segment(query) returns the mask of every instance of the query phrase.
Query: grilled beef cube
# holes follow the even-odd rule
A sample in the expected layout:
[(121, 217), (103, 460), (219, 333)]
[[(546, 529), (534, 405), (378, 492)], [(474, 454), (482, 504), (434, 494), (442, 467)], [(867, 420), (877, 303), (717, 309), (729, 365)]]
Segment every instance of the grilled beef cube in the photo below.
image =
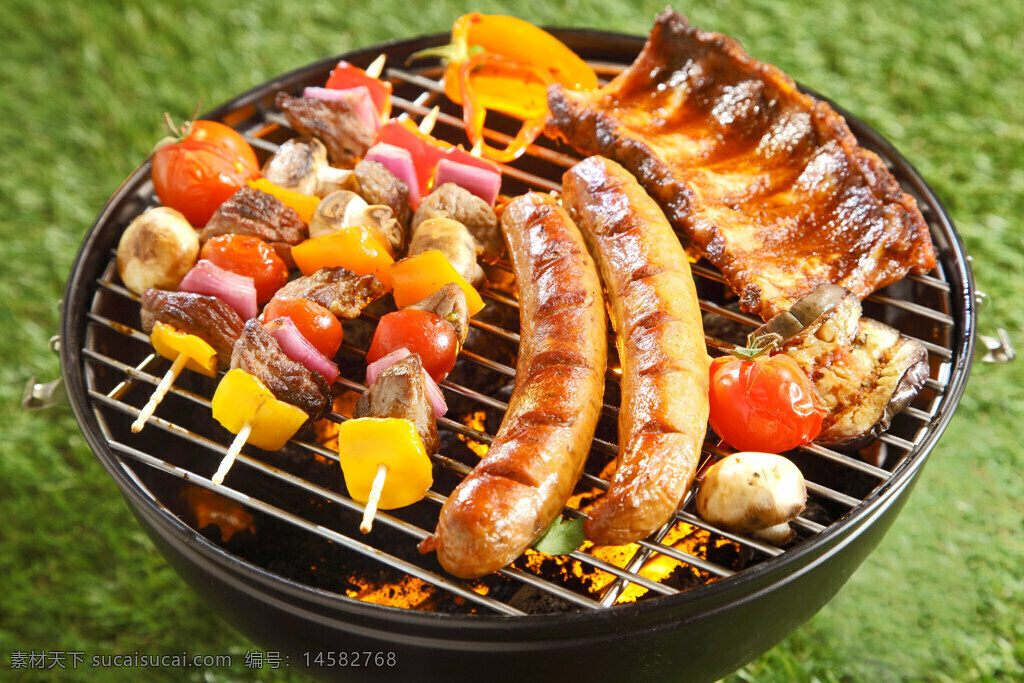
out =
[(230, 364), (233, 345), (243, 332), (244, 322), (232, 307), (217, 297), (192, 293), (161, 290), (150, 288), (141, 297), (141, 311), (142, 325), (145, 332), (151, 332), (156, 322), (161, 322), (187, 334), (195, 335), (210, 344), (216, 350), (218, 369), (227, 370)]
[(415, 303), (405, 307), (434, 313), (452, 325), (457, 334), (460, 344), (464, 343), (468, 333), (468, 326), (469, 314), (465, 294), (459, 286), (453, 283), (448, 283), (436, 292)]
[(464, 224), (477, 243), (477, 255), (490, 259), (499, 258), (504, 246), (503, 237), (499, 227), (497, 217), (491, 206), (475, 195), (454, 183), (444, 183), (432, 191), (421, 203), (412, 217), (411, 232), (415, 233), (417, 226), (425, 220), (432, 218), (449, 218)]
[(237, 234), (255, 236), (272, 246), (291, 269), (295, 266), (290, 254), (290, 247), (308, 238), (308, 228), (295, 211), (270, 194), (248, 187), (243, 187), (219, 207), (199, 235), (200, 242), (204, 243), (211, 238), (223, 234)]
[(256, 318), (246, 321), (243, 333), (235, 343), (231, 359), (231, 368), (240, 368), (256, 377), (279, 399), (304, 410), (309, 416), (308, 424), (324, 416), (332, 405), (331, 393), (327, 382), (320, 374), (289, 358), (280, 347), (276, 339), (265, 330)]
[(440, 446), (432, 405), (428, 396), (421, 360), (418, 354), (413, 354), (392, 365), (381, 373), (375, 382), (358, 400), (352, 417), (358, 418), (365, 417), (406, 419), (412, 422), (423, 442), (428, 454), (439, 452)]
[(273, 298), (296, 298), (307, 299), (319, 304), (330, 310), (338, 319), (352, 319), (358, 317), (363, 309), (385, 293), (385, 286), (372, 274), (359, 276), (342, 267), (325, 267), (310, 275), (301, 277), (289, 282), (275, 294)]
[(411, 212), (408, 187), (406, 183), (397, 177), (380, 162), (369, 160), (363, 160), (355, 165), (354, 174), (358, 187), (358, 192), (369, 205), (384, 205), (391, 208), (395, 218), (402, 227), (408, 226)]
[(375, 131), (366, 126), (348, 103), (341, 101), (328, 101), (315, 98), (293, 97), (279, 91), (274, 103), (285, 115), (291, 127), (301, 134), (319, 138), (326, 145), (331, 163), (346, 168), (351, 168), (365, 153), (372, 143)]
[(855, 294), (847, 294), (832, 310), (784, 345), (784, 351), (795, 359), (813, 381), (816, 391), (829, 410), (816, 443), (844, 449), (862, 448), (890, 426), (892, 417), (909, 404), (920, 390), (929, 374), (926, 349), (918, 342), (902, 335), (896, 330), (879, 322), (861, 317), (861, 305)]

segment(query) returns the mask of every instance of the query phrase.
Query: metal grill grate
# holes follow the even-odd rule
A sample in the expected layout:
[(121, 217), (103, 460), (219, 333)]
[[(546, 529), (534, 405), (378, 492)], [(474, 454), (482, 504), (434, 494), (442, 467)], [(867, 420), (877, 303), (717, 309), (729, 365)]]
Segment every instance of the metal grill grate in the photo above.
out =
[[(438, 425), (446, 445), (435, 458), (438, 483), (412, 511), (379, 512), (373, 534), (351, 533), (352, 524), (332, 521), (358, 519), (363, 507), (346, 496), (337, 474), (323, 480), (292, 466), (296, 459), (318, 459), (337, 472), (337, 453), (309, 440), (293, 440), (280, 460), (247, 445), (224, 486), (215, 487), (209, 479), (232, 437), (209, 418), (213, 382), (185, 373), (141, 435), (132, 435), (127, 427), (168, 365), (151, 351), (147, 336), (138, 329), (138, 297), (120, 285), (112, 253), (91, 291), (81, 360), (90, 405), (102, 433), (125, 473), (170, 514), (183, 514), (165, 492), (168, 482), (210, 489), (290, 529), (307, 534), (385, 571), (387, 575), (413, 577), (471, 612), (520, 615), (532, 610), (507, 597), (526, 589), (576, 611), (602, 609), (625, 599), (654, 599), (727, 577), (787, 552), (757, 540), (718, 529), (692, 514), (692, 494), (668, 526), (611, 559), (592, 548), (575, 551), (563, 569), (541, 562), (519, 562), (484, 580), (470, 582), (453, 579), (438, 568), (432, 556), (420, 557), (408, 551), (431, 532), (446, 493), (475, 461), (466, 443), (489, 445), (494, 430), (458, 418), (479, 412), (496, 427), (514, 378), (514, 350), (518, 342), (518, 305), (510, 286), (511, 268), (507, 262), (489, 265), (485, 312), (471, 323), (471, 337), (451, 378), (440, 384), (453, 409)], [(954, 358), (951, 288), (941, 265), (928, 276), (913, 276), (865, 300), (865, 313), (921, 341), (930, 352), (931, 374), (920, 395), (879, 439), (868, 458), (811, 445), (792, 455), (805, 474), (810, 498), (808, 512), (794, 522), (800, 546), (850, 515), (921, 452), (931, 424), (948, 406), (946, 391)], [(437, 68), (414, 72), (390, 68), (386, 74), (395, 86), (394, 108), (400, 115), (419, 119), (436, 104), (442, 107), (435, 134), (462, 143), (460, 112), (443, 97)], [(504, 167), (504, 194), (515, 195), (528, 189), (557, 190), (562, 172), (579, 159), (550, 141), (540, 140), (518, 161)], [(291, 136), (280, 113), (272, 108), (271, 96), (242, 102), (227, 118), (258, 148), (272, 153), (278, 142)], [(692, 267), (709, 330), (724, 324), (751, 329), (762, 322), (734, 309), (720, 273), (702, 261)], [(365, 348), (379, 313), (372, 308), (347, 326), (338, 388), (361, 393)], [(591, 455), (592, 465), (613, 459), (619, 376), (609, 369), (603, 414)], [(149, 181), (143, 180), (116, 219), (122, 225), (155, 201)], [(649, 568), (659, 562), (694, 579), (688, 583), (655, 580)], [(597, 467), (590, 465), (576, 491), (608, 488)], [(906, 190), (916, 196), (935, 233), (936, 209), (925, 200), (920, 188), (904, 182)], [(569, 578), (573, 575), (601, 576), (601, 588), (591, 593)], [(599, 75), (609, 76), (624, 68), (622, 64), (594, 63)], [(496, 128), (486, 134), (494, 144), (504, 145), (512, 138)], [(705, 457), (723, 453), (714, 443), (706, 443)], [(709, 550), (730, 547), (728, 562)], [(700, 540), (687, 546), (677, 543), (681, 534)], [(345, 567), (330, 566), (320, 571), (345, 573)], [(328, 420), (343, 422), (343, 415), (332, 413)], [(566, 508), (565, 515), (579, 516), (578, 510)], [(874, 149), (891, 164), (885, 149)]]

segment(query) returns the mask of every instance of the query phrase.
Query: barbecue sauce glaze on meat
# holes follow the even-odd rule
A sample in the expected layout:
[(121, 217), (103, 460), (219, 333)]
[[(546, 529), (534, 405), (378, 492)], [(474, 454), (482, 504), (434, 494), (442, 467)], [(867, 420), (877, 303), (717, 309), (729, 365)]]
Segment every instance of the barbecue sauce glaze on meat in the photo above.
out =
[(548, 133), (565, 140), (585, 155), (601, 154), (618, 160), (642, 182), (689, 244), (722, 271), (745, 309), (767, 320), (824, 281), (844, 286), (860, 298), (913, 272), (922, 273), (936, 265), (934, 249), (922, 214), (875, 154), (860, 147), (842, 118), (828, 105), (798, 91), (794, 82), (777, 68), (752, 59), (733, 38), (691, 28), (684, 17), (668, 9), (659, 16), (646, 45), (634, 64), (599, 91), (580, 93), (550, 86)]

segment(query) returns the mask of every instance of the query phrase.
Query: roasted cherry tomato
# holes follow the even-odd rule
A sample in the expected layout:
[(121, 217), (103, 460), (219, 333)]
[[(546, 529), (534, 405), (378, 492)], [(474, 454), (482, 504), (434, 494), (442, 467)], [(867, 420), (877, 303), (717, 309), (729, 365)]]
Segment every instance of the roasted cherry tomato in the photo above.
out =
[(379, 322), (367, 353), (367, 362), (371, 363), (394, 351), (404, 347), (413, 353), (419, 354), (424, 368), (435, 381), (440, 381), (453, 369), (459, 349), (457, 336), (453, 326), (434, 313), (415, 309), (405, 309), (385, 314)]
[(264, 321), (270, 321), (284, 317), (290, 318), (302, 335), (327, 358), (332, 358), (337, 353), (343, 338), (343, 329), (341, 323), (327, 308), (307, 299), (293, 298), (275, 298), (268, 303), (264, 310)]
[(257, 293), (257, 303), (261, 304), (269, 300), (288, 280), (288, 267), (270, 246), (257, 237), (253, 236), (233, 234), (226, 234), (211, 238), (203, 246), (200, 252), (200, 258), (209, 260), (219, 267), (237, 274), (253, 278)]
[(159, 147), (152, 158), (152, 176), (155, 191), (162, 204), (179, 210), (195, 228), (205, 226), (216, 209), (250, 179), (259, 177), (260, 171), (255, 153), (242, 136), (228, 126), (212, 121), (196, 121), (182, 125), (178, 139)]
[(827, 412), (821, 405), (810, 380), (793, 358), (783, 354), (764, 355), (748, 360), (727, 356), (715, 358), (710, 366), (710, 426), (720, 437), (736, 450), (780, 453), (810, 442), (820, 434), (823, 417)]

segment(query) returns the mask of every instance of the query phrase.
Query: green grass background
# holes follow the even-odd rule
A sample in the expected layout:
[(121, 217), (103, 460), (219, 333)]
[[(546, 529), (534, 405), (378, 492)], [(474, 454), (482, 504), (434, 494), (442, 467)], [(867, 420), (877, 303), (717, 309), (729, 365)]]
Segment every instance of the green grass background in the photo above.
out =
[[(0, 9), (0, 480), (0, 680), (9, 677), (12, 651), (83, 651), (87, 654), (232, 653), (239, 662), (250, 645), (209, 611), (154, 550), (84, 441), (67, 407), (29, 415), (17, 407), (27, 378), (55, 379), (60, 369), (46, 342), (57, 331), (59, 298), (80, 241), (103, 203), (159, 139), (162, 112), (184, 118), (200, 100), (206, 109), (273, 76), (326, 56), (396, 37), (446, 30), (466, 10), (514, 14), (538, 23), (647, 33), (662, 1), (582, 0), (559, 3), (439, 0), (415, 6), (403, 0), (218, 3), (6, 0)], [(1024, 3), (1002, 0), (815, 2), (755, 0), (687, 3), (675, 6), (700, 27), (731, 33), (751, 51), (875, 125), (913, 162), (946, 204), (974, 260), (978, 284), (993, 300), (980, 317), (982, 332), (1004, 326), (1019, 345), (1023, 343), (1019, 299), (1024, 282)], [(964, 399), (899, 520), (875, 552), (831, 603), (785, 642), (735, 674), (734, 681), (1024, 680), (1024, 502), (1021, 491), (1024, 365), (1004, 366), (976, 365)], [(133, 680), (247, 680), (257, 675), (239, 665), (227, 671), (76, 671), (76, 677)], [(38, 669), (18, 678), (46, 678)]]

